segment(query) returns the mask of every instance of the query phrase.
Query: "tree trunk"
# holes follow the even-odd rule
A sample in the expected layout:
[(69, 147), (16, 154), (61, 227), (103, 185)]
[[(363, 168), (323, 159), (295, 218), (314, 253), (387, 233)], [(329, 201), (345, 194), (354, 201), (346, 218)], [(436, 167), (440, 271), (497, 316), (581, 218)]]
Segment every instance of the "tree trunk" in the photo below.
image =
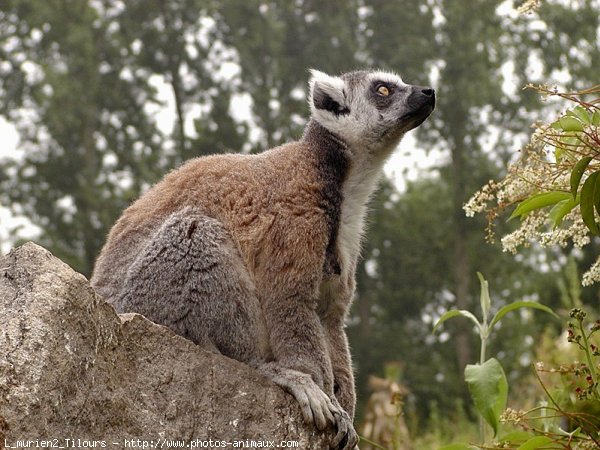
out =
[(180, 66), (180, 61), (173, 61), (173, 58), (169, 58), (172, 64), (171, 75), (171, 83), (175, 100), (176, 111), (177, 115), (177, 122), (180, 153), (183, 159), (187, 158), (187, 142), (185, 132), (185, 119), (183, 109), (183, 102), (181, 90), (181, 80), (179, 72)]
[[(457, 308), (471, 310), (471, 305), (469, 299), (469, 283), (472, 270), (470, 264), (467, 245), (468, 234), (466, 220), (462, 207), (466, 198), (465, 185), (466, 174), (465, 135), (457, 132), (453, 138), (452, 159), (454, 228), (454, 235), (453, 264), (452, 268), (454, 283), (454, 291)], [(460, 377), (462, 378), (464, 367), (472, 361), (472, 353), (470, 343), (470, 327), (466, 326), (461, 321), (455, 329), (454, 341), (456, 346), (457, 363)], [(458, 123), (456, 129), (461, 129)]]

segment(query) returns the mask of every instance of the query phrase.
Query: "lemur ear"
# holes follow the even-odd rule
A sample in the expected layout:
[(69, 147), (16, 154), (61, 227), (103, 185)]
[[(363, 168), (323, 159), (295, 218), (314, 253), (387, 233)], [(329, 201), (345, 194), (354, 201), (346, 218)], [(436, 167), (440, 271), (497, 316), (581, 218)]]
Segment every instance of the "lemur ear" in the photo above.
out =
[(333, 77), (317, 70), (311, 69), (311, 79), (309, 84), (310, 88), (310, 101), (311, 109), (326, 110), (332, 113), (336, 116), (348, 114), (350, 111), (347, 105), (344, 88), (344, 81), (338, 77)]

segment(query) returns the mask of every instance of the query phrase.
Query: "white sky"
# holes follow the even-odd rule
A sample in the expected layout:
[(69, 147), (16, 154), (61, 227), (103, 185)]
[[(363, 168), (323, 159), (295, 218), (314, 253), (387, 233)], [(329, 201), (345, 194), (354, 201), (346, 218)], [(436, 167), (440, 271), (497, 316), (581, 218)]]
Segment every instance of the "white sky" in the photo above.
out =
[[(5, 120), (4, 118), (0, 117), (0, 159), (6, 156), (10, 156), (15, 154), (19, 139), (18, 134), (14, 127)], [(26, 219), (18, 219), (13, 217), (5, 206), (0, 204), (0, 253), (8, 251), (11, 236), (9, 236), (8, 228), (20, 225), (24, 225), (27, 223)], [(32, 226), (30, 231), (35, 231)]]

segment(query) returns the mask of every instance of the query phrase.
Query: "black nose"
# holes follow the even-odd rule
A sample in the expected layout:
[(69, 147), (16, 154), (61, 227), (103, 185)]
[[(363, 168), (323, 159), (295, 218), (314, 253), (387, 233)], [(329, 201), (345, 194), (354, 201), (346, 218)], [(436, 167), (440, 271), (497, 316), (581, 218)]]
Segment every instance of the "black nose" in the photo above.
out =
[(410, 96), (414, 100), (428, 102), (435, 102), (435, 91), (432, 87), (424, 86), (412, 85), (410, 92), (411, 92)]
[(414, 112), (423, 109), (423, 111), (427, 110), (429, 114), (433, 109), (435, 105), (436, 101), (435, 91), (433, 88), (425, 86), (420, 86), (412, 85), (410, 91), (410, 93), (406, 101), (406, 106)]

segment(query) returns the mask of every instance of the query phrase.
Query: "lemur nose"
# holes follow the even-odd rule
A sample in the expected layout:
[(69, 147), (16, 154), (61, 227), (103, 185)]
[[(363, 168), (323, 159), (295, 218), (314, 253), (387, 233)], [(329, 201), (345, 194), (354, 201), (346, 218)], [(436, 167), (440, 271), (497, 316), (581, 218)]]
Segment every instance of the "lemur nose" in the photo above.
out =
[(420, 91), (425, 95), (425, 96), (430, 97), (434, 95), (435, 93), (434, 89), (430, 88), (425, 88)]

